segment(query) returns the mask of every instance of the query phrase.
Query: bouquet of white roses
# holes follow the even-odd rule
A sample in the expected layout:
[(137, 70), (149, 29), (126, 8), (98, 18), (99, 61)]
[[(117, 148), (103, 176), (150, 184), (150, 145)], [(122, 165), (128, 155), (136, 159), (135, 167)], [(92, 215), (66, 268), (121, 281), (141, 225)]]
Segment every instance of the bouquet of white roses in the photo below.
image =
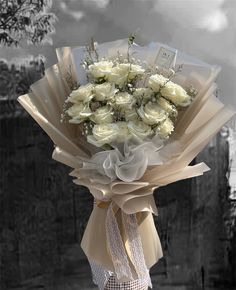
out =
[(169, 76), (165, 77), (158, 72), (158, 67), (150, 67), (146, 65), (140, 65), (141, 61), (134, 58), (123, 58), (120, 54), (116, 59), (96, 61), (92, 59), (84, 61), (84, 68), (86, 69), (89, 82), (72, 91), (66, 101), (72, 105), (66, 110), (70, 123), (79, 124), (83, 122), (85, 128), (84, 132), (87, 136), (87, 141), (99, 147), (108, 144), (110, 145), (115, 142), (121, 143), (131, 138), (139, 139), (141, 142), (157, 135), (164, 139), (169, 137), (174, 129), (174, 121), (178, 113), (178, 107), (186, 107), (191, 103), (192, 98), (197, 92), (192, 88), (188, 88), (188, 92), (181, 86), (171, 81), (169, 78), (174, 76), (176, 72), (173, 70), (168, 71)]
[(133, 34), (129, 39), (100, 44), (93, 43), (89, 46), (57, 49), (59, 63), (46, 70), (45, 77), (31, 86), (31, 93), (19, 97), (19, 101), (53, 140), (55, 147), (53, 158), (73, 168), (71, 175), (75, 177), (74, 183), (88, 187), (95, 200), (95, 205), (84, 234), (81, 245), (90, 262), (93, 271), (94, 281), (102, 289), (112, 289), (112, 284), (132, 285), (133, 289), (145, 289), (151, 285), (149, 270), (163, 255), (159, 238), (154, 225), (152, 214), (158, 214), (153, 195), (154, 189), (179, 180), (200, 175), (210, 169), (203, 163), (190, 166), (188, 165), (224, 124), (233, 116), (234, 112), (231, 108), (227, 108), (216, 98), (214, 93), (216, 86), (214, 82), (219, 71), (218, 67), (207, 64), (159, 43), (152, 43), (143, 47), (135, 44)]

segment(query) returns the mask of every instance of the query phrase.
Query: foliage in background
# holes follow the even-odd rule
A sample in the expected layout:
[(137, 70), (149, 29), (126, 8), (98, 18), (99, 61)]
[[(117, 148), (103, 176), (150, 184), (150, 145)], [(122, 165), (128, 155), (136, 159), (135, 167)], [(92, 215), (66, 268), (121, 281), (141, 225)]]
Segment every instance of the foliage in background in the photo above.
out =
[(49, 35), (54, 32), (54, 24), (56, 20), (55, 14), (48, 12), (52, 5), (51, 1), (47, 0), (1, 0), (0, 11), (0, 44), (8, 46), (18, 46), (21, 42), (25, 41), (29, 44), (35, 44), (45, 42), (50, 42), (51, 40)]
[(38, 80), (43, 76), (44, 72), (44, 65), (43, 60), (40, 56), (36, 58), (31, 58), (28, 62), (23, 65), (8, 64), (7, 62), (0, 60), (0, 119), (21, 115), (26, 115), (25, 114), (20, 105), (16, 100), (18, 96), (24, 94), (28, 92), (31, 84)]
[(32, 58), (27, 64), (23, 65), (17, 66), (13, 64), (9, 65), (5, 61), (0, 61), (0, 99), (8, 96), (14, 99), (21, 94), (27, 93), (31, 84), (39, 79), (43, 76), (44, 70), (44, 66), (42, 58)]

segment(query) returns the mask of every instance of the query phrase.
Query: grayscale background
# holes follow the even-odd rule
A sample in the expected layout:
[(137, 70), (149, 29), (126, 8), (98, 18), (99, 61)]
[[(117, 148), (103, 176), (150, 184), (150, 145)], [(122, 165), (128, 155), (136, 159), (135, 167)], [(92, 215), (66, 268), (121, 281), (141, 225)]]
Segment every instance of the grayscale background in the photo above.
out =
[[(79, 0), (70, 0), (58, 1), (54, 0), (49, 11), (56, 15), (57, 20), (53, 25), (56, 33), (48, 35), (48, 39), (31, 46), (23, 37), (18, 47), (2, 43), (0, 47), (0, 213), (0, 290), (62, 290), (97, 289), (92, 283), (90, 270), (87, 260), (80, 247), (80, 242), (92, 208), (93, 200), (87, 189), (74, 185), (68, 175), (70, 169), (52, 160), (53, 144), (39, 126), (19, 105), (16, 100), (17, 96), (26, 93), (31, 83), (42, 77), (44, 69), (56, 63), (55, 47), (83, 45), (89, 42), (91, 37), (100, 43), (126, 37), (131, 33), (138, 30), (137, 43), (144, 44), (153, 41), (162, 42), (212, 64), (220, 65), (222, 69), (217, 81), (219, 86), (218, 96), (224, 103), (236, 105), (236, 0)], [(235, 119), (228, 123), (193, 162), (204, 161), (212, 169), (203, 176), (176, 183), (157, 190), (155, 196), (159, 214), (155, 219), (156, 225), (162, 244), (164, 256), (151, 270), (153, 290), (236, 290), (236, 160), (235, 156), (236, 144), (236, 124)], [(4, 0), (0, 0), (0, 16), (2, 7)]]

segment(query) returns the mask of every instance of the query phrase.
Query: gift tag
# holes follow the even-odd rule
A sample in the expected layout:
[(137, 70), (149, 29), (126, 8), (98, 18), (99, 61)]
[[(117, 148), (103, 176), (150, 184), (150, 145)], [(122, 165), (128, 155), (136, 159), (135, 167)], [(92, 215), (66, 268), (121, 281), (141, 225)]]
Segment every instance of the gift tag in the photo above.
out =
[(162, 68), (169, 69), (175, 66), (177, 51), (178, 50), (172, 50), (168, 48), (162, 47), (159, 50), (157, 57), (155, 62), (157, 66)]

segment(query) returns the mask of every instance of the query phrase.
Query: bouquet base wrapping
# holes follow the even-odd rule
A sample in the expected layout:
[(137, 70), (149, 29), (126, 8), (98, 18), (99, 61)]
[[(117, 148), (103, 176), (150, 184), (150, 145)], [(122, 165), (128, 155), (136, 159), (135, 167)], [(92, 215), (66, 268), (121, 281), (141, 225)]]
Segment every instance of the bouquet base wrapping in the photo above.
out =
[[(113, 253), (110, 246), (116, 247), (116, 243), (120, 233), (124, 247), (124, 253), (120, 253), (123, 259), (127, 252), (128, 262), (127, 268), (130, 270), (132, 276), (132, 280), (137, 280), (142, 276), (141, 280), (149, 280), (149, 271), (141, 265), (146, 265), (147, 269), (150, 269), (163, 255), (162, 249), (159, 237), (156, 230), (152, 214), (151, 212), (140, 212), (136, 214), (135, 213), (137, 224), (135, 223), (132, 231), (129, 227), (127, 231), (125, 224), (127, 223), (131, 224), (130, 219), (131, 215), (126, 215), (124, 219), (121, 217), (125, 214), (119, 209), (117, 210), (115, 217), (120, 232), (115, 232), (110, 244), (109, 234), (110, 235), (109, 231), (115, 227), (112, 225), (107, 227), (107, 220), (110, 219), (109, 212), (109, 208), (100, 208), (95, 205), (87, 225), (81, 244), (82, 248), (90, 262), (102, 265), (102, 269), (108, 271), (105, 276), (110, 276), (112, 272), (118, 283), (130, 282), (130, 277), (124, 277), (120, 278), (116, 275), (120, 271), (114, 265)], [(125, 261), (120, 260), (121, 261), (117, 261), (121, 263), (124, 268)], [(138, 253), (132, 252), (136, 249)], [(140, 272), (140, 277), (136, 274)], [(119, 260), (119, 256), (115, 257)], [(142, 269), (136, 269), (142, 267)], [(133, 233), (131, 237), (129, 236)]]

